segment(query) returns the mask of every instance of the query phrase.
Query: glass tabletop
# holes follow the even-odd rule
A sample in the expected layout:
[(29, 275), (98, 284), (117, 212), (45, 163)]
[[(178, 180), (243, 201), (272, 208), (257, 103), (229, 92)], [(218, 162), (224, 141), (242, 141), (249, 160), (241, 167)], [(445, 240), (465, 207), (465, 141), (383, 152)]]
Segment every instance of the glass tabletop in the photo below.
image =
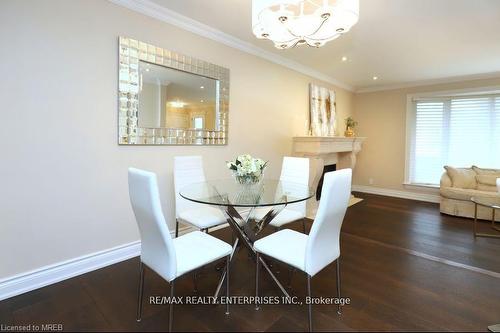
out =
[(473, 197), (472, 196), (471, 201), (479, 205), (489, 207), (489, 208), (500, 209), (500, 195), (499, 193), (498, 197)]
[(212, 205), (240, 207), (257, 207), (272, 206), (295, 203), (307, 200), (315, 194), (314, 190), (307, 186), (302, 184), (277, 180), (267, 179), (263, 179), (259, 184), (251, 185), (244, 185), (237, 183), (235, 179), (222, 179), (190, 184), (184, 187), (179, 192), (180, 196), (188, 200), (195, 202)]

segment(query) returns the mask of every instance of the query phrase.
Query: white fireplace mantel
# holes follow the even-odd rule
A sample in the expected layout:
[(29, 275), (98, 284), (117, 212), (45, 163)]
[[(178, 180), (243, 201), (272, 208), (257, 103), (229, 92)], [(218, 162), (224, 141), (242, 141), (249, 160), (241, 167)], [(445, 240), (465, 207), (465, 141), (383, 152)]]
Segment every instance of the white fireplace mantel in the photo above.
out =
[(302, 136), (300, 137), (293, 137), (293, 155), (296, 156), (322, 159), (324, 161), (324, 165), (337, 164), (337, 169), (346, 168), (354, 168), (356, 163), (356, 154), (361, 150), (363, 141), (367, 138), (363, 137), (339, 137), (341, 136), (325, 137)]
[[(310, 158), (310, 183), (313, 188), (316, 188), (323, 173), (324, 166), (335, 164), (337, 169), (349, 168), (354, 169), (356, 164), (356, 155), (361, 151), (362, 145), (366, 138), (364, 137), (343, 137), (339, 136), (327, 137), (302, 136), (298, 137), (293, 137), (293, 156)], [(318, 204), (315, 200), (309, 200), (307, 217), (314, 218)]]

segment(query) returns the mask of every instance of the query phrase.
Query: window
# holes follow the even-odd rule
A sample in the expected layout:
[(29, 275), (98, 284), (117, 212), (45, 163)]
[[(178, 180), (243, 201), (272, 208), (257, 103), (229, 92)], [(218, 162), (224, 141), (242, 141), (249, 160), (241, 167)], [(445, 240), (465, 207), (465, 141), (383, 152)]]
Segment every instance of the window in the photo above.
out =
[(195, 130), (196, 129), (203, 129), (203, 117), (196, 117), (193, 120)]
[(408, 139), (409, 150), (407, 170), (407, 184), (437, 185), (443, 172), (443, 166), (468, 167), (475, 165), (486, 168), (500, 168), (500, 94), (493, 95), (457, 96), (447, 97), (413, 98), (411, 104)]

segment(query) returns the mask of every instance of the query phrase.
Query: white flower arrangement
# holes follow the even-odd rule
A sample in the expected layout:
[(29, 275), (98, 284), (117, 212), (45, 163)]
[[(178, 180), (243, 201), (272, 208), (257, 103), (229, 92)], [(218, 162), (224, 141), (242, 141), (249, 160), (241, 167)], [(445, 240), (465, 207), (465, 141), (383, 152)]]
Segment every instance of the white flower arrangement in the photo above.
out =
[(226, 164), (228, 168), (232, 171), (237, 181), (241, 184), (255, 184), (259, 182), (263, 174), (264, 169), (267, 165), (267, 161), (263, 161), (262, 159), (258, 158), (254, 158), (248, 154), (244, 154), (239, 156), (233, 161), (228, 161)]

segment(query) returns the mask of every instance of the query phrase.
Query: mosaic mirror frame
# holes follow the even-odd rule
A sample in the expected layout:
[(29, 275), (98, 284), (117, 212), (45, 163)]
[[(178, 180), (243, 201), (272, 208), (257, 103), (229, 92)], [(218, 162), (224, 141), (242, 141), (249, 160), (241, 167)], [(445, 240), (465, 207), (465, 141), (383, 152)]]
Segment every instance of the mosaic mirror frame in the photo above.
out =
[[(127, 37), (119, 37), (119, 73), (118, 96), (118, 145), (227, 145), (228, 138), (229, 87), (230, 81), (229, 69), (201, 60), (165, 49)], [(146, 62), (182, 71), (189, 73), (214, 79), (219, 81), (216, 112), (215, 130), (187, 128), (169, 128), (165, 127), (153, 128), (140, 127), (138, 123), (139, 101), (139, 61)]]

